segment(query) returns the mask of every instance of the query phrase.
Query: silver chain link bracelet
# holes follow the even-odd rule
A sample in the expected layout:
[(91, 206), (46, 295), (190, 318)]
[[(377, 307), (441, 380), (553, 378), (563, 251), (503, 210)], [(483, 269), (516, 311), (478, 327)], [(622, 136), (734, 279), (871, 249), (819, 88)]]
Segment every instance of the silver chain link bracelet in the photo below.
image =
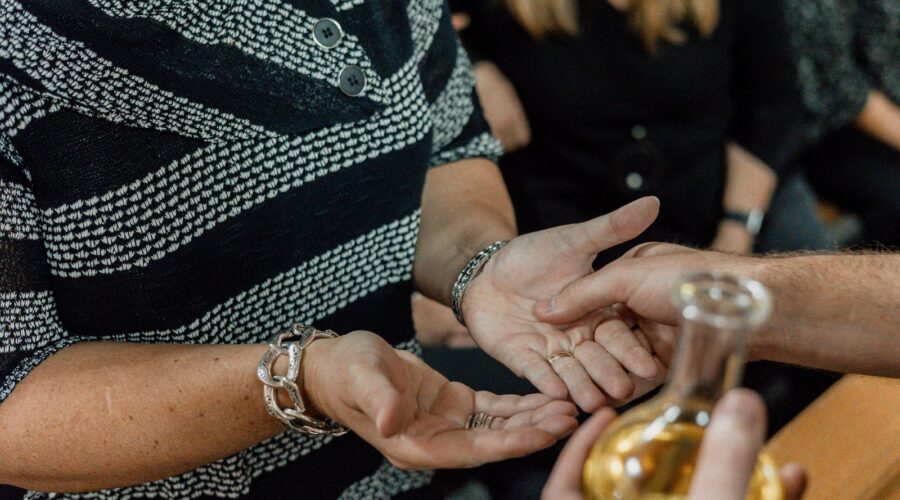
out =
[[(263, 384), (264, 400), (268, 413), (283, 423), (290, 429), (303, 434), (316, 435), (327, 434), (338, 436), (348, 433), (348, 428), (329, 419), (323, 421), (306, 415), (306, 406), (297, 379), (301, 372), (301, 366), (306, 348), (314, 341), (320, 338), (331, 338), (339, 336), (331, 330), (322, 331), (310, 326), (295, 324), (291, 329), (276, 336), (261, 359), (257, 369), (257, 376)], [(284, 375), (273, 374), (272, 370), (277, 359), (284, 354), (288, 354), (288, 369)], [(278, 405), (276, 390), (283, 389), (288, 395), (293, 404), (293, 408), (282, 408)]]
[(509, 241), (497, 241), (486, 247), (469, 260), (458, 276), (451, 291), (451, 307), (454, 314), (459, 323), (465, 326), (465, 323), (462, 312), (462, 306), (465, 293), (470, 284), (490, 258), (498, 251), (506, 245)]

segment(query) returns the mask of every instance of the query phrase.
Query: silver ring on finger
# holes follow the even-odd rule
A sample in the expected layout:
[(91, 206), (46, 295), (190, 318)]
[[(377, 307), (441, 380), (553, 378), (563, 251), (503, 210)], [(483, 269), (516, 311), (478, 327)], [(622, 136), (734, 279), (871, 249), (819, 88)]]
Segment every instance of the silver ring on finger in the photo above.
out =
[(480, 429), (478, 428), (490, 429), (491, 425), (496, 417), (482, 412), (478, 412), (469, 415), (465, 424), (465, 429)]

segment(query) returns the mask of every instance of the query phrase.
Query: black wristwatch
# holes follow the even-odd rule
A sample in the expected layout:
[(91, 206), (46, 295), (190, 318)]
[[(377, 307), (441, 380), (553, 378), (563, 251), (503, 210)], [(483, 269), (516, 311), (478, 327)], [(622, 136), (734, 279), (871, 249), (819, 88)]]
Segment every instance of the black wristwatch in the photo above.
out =
[(729, 220), (737, 222), (741, 224), (749, 234), (755, 237), (759, 234), (761, 228), (765, 217), (765, 211), (757, 209), (753, 209), (748, 212), (741, 212), (725, 210), (723, 216), (723, 220)]

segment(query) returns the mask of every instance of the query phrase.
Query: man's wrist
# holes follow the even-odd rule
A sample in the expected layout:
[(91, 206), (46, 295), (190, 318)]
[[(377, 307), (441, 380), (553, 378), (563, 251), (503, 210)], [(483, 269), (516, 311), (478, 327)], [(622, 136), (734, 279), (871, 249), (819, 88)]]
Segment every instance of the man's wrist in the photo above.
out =
[(763, 284), (772, 293), (773, 307), (773, 313), (769, 323), (748, 336), (747, 343), (747, 358), (752, 361), (757, 360), (772, 359), (772, 353), (779, 349), (780, 329), (776, 324), (781, 321), (780, 316), (784, 305), (780, 303), (783, 296), (781, 292), (780, 278), (776, 259), (769, 259), (758, 257), (746, 257), (739, 260), (735, 274), (752, 278)]

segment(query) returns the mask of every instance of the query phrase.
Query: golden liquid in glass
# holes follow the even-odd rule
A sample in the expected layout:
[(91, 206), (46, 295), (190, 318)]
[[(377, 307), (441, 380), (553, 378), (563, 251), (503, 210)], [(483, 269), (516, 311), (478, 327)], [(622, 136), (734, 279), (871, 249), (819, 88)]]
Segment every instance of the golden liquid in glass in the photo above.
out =
[[(583, 487), (586, 499), (681, 499), (687, 497), (704, 430), (710, 415), (704, 410), (690, 409), (688, 405), (675, 405), (651, 401), (622, 415), (600, 438), (591, 450), (583, 470)], [(774, 463), (766, 454), (760, 454), (746, 497), (750, 500), (781, 500), (784, 493)]]

